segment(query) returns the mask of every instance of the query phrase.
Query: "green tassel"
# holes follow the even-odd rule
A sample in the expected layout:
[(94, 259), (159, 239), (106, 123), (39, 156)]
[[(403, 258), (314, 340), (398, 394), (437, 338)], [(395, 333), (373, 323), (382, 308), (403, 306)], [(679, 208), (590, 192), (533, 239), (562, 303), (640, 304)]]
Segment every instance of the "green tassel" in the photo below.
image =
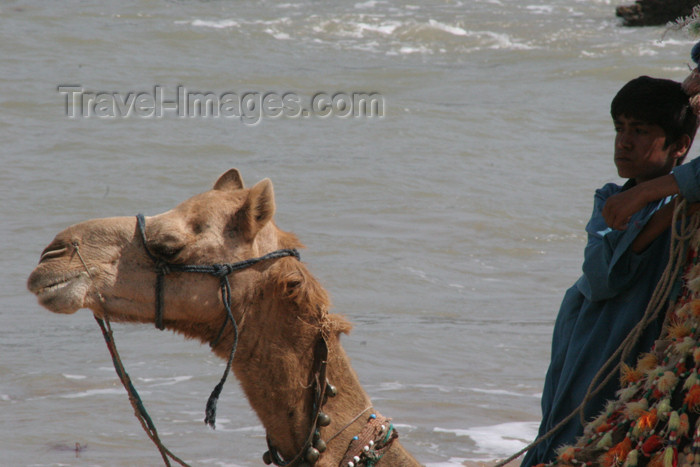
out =
[(628, 454), (625, 462), (623, 466), (624, 467), (637, 467), (638, 463), (638, 452), (636, 449), (632, 449)]
[(657, 415), (659, 419), (664, 420), (668, 418), (669, 414), (672, 410), (671, 404), (669, 398), (663, 398), (659, 403), (657, 409)]
[(596, 447), (602, 449), (607, 449), (611, 447), (612, 447), (612, 434), (611, 432), (607, 432), (600, 440), (597, 444)]
[(669, 431), (678, 431), (678, 429), (680, 425), (680, 417), (678, 413), (679, 412), (673, 411), (670, 415), (668, 426)]
[(674, 453), (674, 448), (669, 446), (665, 450), (664, 454), (663, 463), (664, 467), (673, 467)]

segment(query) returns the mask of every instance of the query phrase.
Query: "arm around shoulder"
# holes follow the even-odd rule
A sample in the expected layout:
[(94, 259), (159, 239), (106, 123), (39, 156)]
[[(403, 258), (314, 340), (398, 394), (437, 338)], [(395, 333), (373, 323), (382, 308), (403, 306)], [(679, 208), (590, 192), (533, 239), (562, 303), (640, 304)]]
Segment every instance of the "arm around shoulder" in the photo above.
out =
[(651, 202), (659, 200), (671, 195), (679, 193), (679, 186), (674, 175), (669, 174), (639, 184), (627, 190), (612, 196), (607, 200), (603, 209), (602, 214), (608, 226), (616, 230), (625, 230), (632, 215)]

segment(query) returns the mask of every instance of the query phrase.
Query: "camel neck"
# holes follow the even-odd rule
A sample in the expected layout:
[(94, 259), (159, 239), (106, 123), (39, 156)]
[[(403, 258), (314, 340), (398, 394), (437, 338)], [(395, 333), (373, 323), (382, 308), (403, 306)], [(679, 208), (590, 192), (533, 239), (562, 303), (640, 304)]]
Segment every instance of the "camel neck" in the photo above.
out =
[[(271, 443), (286, 460), (291, 459), (304, 447), (311, 427), (311, 415), (313, 411), (313, 391), (308, 379), (311, 370), (310, 363), (313, 358), (313, 348), (309, 347), (305, 351), (275, 358), (271, 356), (251, 356), (244, 362), (242, 358), (234, 363), (234, 371), (253, 408), (262, 422)], [(327, 371), (327, 380), (337, 388), (337, 396), (326, 399), (321, 410), (330, 416), (330, 425), (319, 428), (322, 440), (333, 438), (327, 444), (327, 450), (315, 466), (336, 465), (345, 452), (352, 436), (357, 433), (364, 422), (364, 417), (359, 417), (371, 404), (336, 337), (330, 338)], [(248, 343), (242, 337), (239, 355), (243, 355)], [(328, 461), (335, 458), (335, 463)]]

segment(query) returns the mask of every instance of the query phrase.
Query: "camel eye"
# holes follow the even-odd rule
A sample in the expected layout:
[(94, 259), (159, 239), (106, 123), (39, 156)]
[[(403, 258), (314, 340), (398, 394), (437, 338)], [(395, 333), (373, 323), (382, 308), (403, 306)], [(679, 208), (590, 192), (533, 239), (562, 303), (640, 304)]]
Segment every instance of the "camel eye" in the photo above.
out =
[(207, 226), (204, 222), (195, 222), (191, 224), (191, 227), (193, 234), (198, 235), (202, 234), (205, 230), (206, 230)]
[(149, 242), (148, 246), (150, 251), (155, 255), (164, 260), (169, 261), (173, 261), (177, 256), (183, 249), (185, 246), (171, 241), (163, 241), (161, 242)]

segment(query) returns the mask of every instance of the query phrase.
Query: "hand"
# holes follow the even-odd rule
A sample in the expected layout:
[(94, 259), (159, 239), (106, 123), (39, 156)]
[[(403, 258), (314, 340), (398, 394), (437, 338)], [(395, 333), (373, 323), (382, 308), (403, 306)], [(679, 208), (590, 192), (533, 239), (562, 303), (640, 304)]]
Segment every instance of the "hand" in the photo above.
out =
[(632, 215), (642, 209), (648, 203), (647, 194), (644, 189), (639, 186), (634, 187), (612, 196), (605, 203), (602, 214), (608, 226), (616, 230), (625, 230)]

